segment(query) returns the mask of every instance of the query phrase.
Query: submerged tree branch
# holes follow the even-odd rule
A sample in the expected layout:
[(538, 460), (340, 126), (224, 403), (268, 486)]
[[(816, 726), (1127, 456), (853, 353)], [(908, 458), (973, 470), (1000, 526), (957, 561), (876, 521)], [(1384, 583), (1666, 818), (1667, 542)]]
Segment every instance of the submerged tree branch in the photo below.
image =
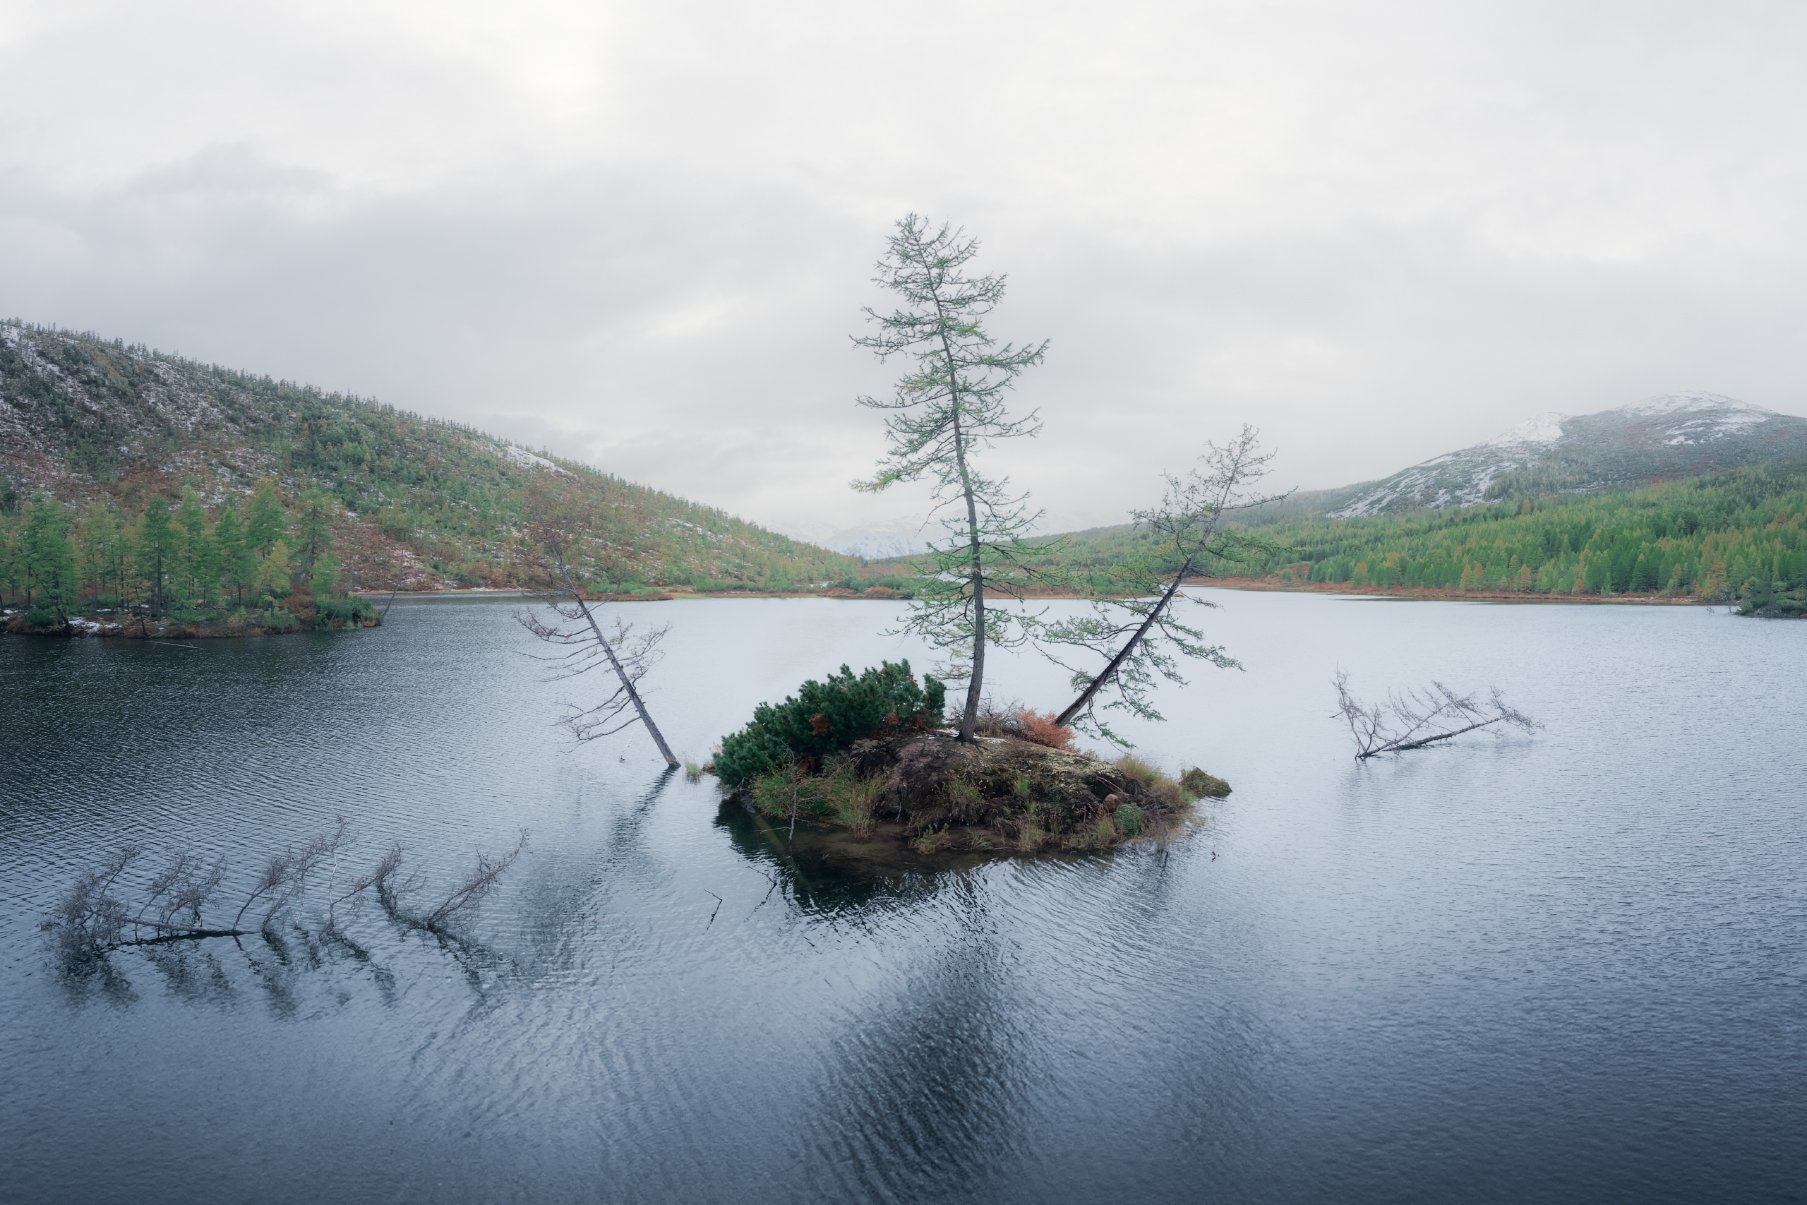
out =
[[(78, 876), (42, 926), (65, 958), (80, 960), (127, 948), (218, 938), (243, 938), (260, 932), (270, 937), (277, 917), (297, 905), (313, 876), (345, 843), (349, 826), (342, 816), (334, 828), (267, 859), (243, 896), (230, 924), (209, 923), (204, 914), (225, 875), (222, 859), (206, 864), (190, 852), (178, 852), (162, 870), (148, 876), (133, 872), (143, 859), (137, 847), (126, 846)], [(337, 933), (337, 910), (373, 889), (392, 920), (444, 935), (451, 921), (489, 893), (526, 847), (528, 833), (524, 829), (515, 847), (501, 854), (478, 853), (476, 867), (436, 905), (417, 918), (404, 913), (399, 898), (416, 884), (399, 878), (403, 857), (401, 846), (392, 846), (369, 871), (352, 879), (330, 897), (317, 923), (320, 936)], [(266, 908), (256, 928), (245, 927), (245, 915), (261, 900)]]
[(1411, 751), (1444, 742), (1474, 731), (1506, 725), (1531, 734), (1543, 725), (1506, 703), (1500, 690), (1494, 686), (1484, 701), (1473, 695), (1461, 695), (1441, 682), (1433, 681), (1428, 687), (1391, 694), (1385, 702), (1363, 703), (1350, 693), (1347, 674), (1340, 669), (1333, 680), (1339, 703), (1333, 718), (1341, 718), (1348, 726), (1356, 747), (1355, 757), (1361, 761), (1381, 754)]

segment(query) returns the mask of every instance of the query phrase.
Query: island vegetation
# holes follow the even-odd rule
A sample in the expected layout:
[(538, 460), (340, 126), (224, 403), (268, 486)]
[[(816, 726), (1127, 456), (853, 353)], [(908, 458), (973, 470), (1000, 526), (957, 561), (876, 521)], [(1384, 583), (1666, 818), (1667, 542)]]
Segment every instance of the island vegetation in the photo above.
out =
[[(897, 631), (918, 638), (944, 660), (936, 675), (918, 681), (906, 661), (809, 681), (780, 703), (761, 705), (745, 727), (725, 737), (710, 767), (732, 797), (794, 841), (799, 824), (829, 826), (923, 856), (1094, 850), (1173, 832), (1190, 816), (1197, 797), (1228, 794), (1228, 785), (1196, 768), (1176, 780), (1128, 753), (1112, 762), (1074, 747), (1072, 721), (1125, 748), (1128, 744), (1098, 718), (1098, 707), (1120, 707), (1144, 719), (1158, 719), (1148, 695), (1157, 678), (1180, 682), (1182, 659), (1235, 664), (1172, 611), (1185, 573), (1230, 555), (1221, 523), (1228, 513), (1267, 501), (1246, 493), (1268, 460), (1250, 429), (1229, 447), (1208, 451), (1209, 472), (1171, 479), (1164, 503), (1136, 520), (1180, 553), (1178, 568), (1152, 569), (1143, 557), (1102, 591), (1096, 614), (1056, 624), (1024, 604), (1036, 586), (1070, 588), (1073, 579), (1046, 571), (1053, 545), (1028, 538), (1040, 515), (1003, 475), (983, 470), (980, 453), (1040, 431), (1038, 414), (1012, 415), (1006, 400), (1024, 370), (1043, 361), (1047, 343), (999, 343), (984, 325), (1005, 295), (1004, 277), (970, 271), (979, 245), (960, 230), (910, 214), (894, 225), (875, 279), (896, 298), (895, 308), (864, 310), (873, 330), (855, 345), (908, 364), (889, 398), (860, 397), (859, 405), (885, 413), (886, 453), (864, 490), (926, 479), (943, 535), (932, 544)], [(984, 704), (987, 649), (1024, 645), (1096, 658), (1096, 665), (1067, 665), (1078, 697), (1058, 717), (1023, 708), (989, 709)], [(950, 716), (946, 708), (948, 678), (964, 683), (963, 697)]]
[(273, 482), (265, 480), (243, 501), (229, 496), (209, 507), (191, 486), (175, 501), (153, 494), (136, 513), (124, 511), (109, 498), (93, 499), (76, 514), (46, 493), (0, 517), (0, 632), (143, 637), (234, 636), (373, 626), (381, 620), (368, 599), (348, 595), (334, 550), (329, 501), (317, 493), (306, 494), (292, 514), (281, 505)]
[(793, 842), (801, 825), (866, 840), (851, 849), (870, 858), (876, 846), (889, 845), (898, 855), (995, 855), (1104, 850), (1129, 841), (1172, 835), (1191, 817), (1198, 798), (1228, 795), (1228, 784), (1195, 768), (1175, 779), (1128, 752), (1111, 761), (1074, 748), (1074, 732), (1047, 715), (1023, 708), (981, 709), (971, 739), (962, 739), (960, 717), (945, 717), (946, 687), (931, 675), (919, 682), (906, 660), (856, 672), (847, 666), (823, 680), (810, 680), (781, 702), (760, 705), (748, 725), (724, 738), (712, 763), (694, 772), (714, 772), (732, 800)]

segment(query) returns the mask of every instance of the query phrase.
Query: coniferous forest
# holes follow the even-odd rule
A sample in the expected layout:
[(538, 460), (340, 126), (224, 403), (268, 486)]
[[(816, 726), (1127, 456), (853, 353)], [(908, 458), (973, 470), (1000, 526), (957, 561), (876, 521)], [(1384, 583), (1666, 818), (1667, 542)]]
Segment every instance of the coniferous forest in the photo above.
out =
[(161, 497), (173, 511), (187, 488), (199, 493), (210, 516), (224, 504), (246, 505), (258, 481), (271, 481), (284, 506), (330, 527), (345, 586), (372, 590), (526, 586), (544, 572), (547, 553), (540, 530), (551, 515), (563, 529), (582, 534), (563, 552), (578, 578), (599, 589), (626, 594), (666, 586), (702, 592), (801, 589), (849, 576), (858, 562), (563, 457), (535, 453), (462, 424), (427, 418), (367, 399), (241, 372), (90, 335), (0, 321), (0, 520), (18, 541), (37, 495), (50, 494), (65, 506), (61, 526), (74, 534), (90, 501), (110, 501), (123, 525), (134, 524)]
[[(1248, 533), (1258, 538), (1238, 562), (1220, 561), (1212, 570), (1221, 576), (1265, 578), (1278, 585), (1492, 594), (1665, 597), (1710, 602), (1737, 602), (1746, 613), (1798, 614), (1807, 591), (1807, 462), (1784, 462), (1598, 495), (1552, 495), (1466, 508), (1426, 509), (1385, 517), (1336, 519), (1290, 515), (1250, 524)], [(1069, 570), (1098, 571), (1141, 553), (1149, 538), (1123, 527), (1076, 534), (1060, 555)]]
[(307, 494), (292, 514), (281, 505), (272, 481), (260, 482), (243, 507), (231, 496), (210, 508), (193, 488), (185, 488), (176, 501), (153, 495), (136, 514), (101, 496), (74, 511), (47, 493), (0, 514), (0, 603), (10, 603), (8, 619), (30, 628), (65, 627), (74, 622), (127, 631), (157, 622), (160, 630), (235, 634), (365, 625), (375, 621), (369, 602), (346, 596), (329, 518), (330, 502), (317, 492)]

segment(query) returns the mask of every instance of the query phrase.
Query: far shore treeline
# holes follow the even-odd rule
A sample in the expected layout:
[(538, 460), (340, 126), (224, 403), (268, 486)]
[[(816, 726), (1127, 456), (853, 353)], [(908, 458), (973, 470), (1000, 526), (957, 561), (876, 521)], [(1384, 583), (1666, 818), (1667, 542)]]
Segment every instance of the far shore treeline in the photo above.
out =
[(46, 493), (0, 514), (0, 602), (13, 612), (10, 627), (65, 629), (80, 620), (125, 632), (174, 629), (199, 634), (236, 634), (364, 625), (374, 620), (370, 604), (347, 596), (333, 544), (329, 502), (317, 493), (306, 494), (292, 512), (282, 505), (272, 482), (265, 480), (245, 500), (229, 496), (209, 506), (192, 487), (173, 499), (153, 494), (134, 514), (107, 498), (93, 499), (76, 511)]
[[(1660, 597), (1705, 602), (1736, 602), (1749, 613), (1794, 614), (1807, 606), (1807, 462), (1784, 462), (1608, 493), (1544, 495), (1466, 508), (1424, 509), (1375, 518), (1290, 517), (1261, 524), (1263, 553), (1247, 562), (1218, 566), (1220, 574), (1267, 580), (1279, 586), (1337, 586), (1355, 590), (1403, 590), (1535, 596)], [(1058, 552), (1060, 568), (1081, 575), (1102, 573), (1141, 554), (1152, 542), (1147, 534), (1127, 527), (1078, 533)]]

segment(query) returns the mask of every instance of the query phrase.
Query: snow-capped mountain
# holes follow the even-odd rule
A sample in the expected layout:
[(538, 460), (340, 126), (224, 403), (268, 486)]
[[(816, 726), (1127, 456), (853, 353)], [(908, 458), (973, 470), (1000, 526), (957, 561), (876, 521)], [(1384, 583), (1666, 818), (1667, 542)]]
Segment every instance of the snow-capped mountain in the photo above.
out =
[(1677, 393), (1582, 416), (1543, 413), (1483, 443), (1436, 457), (1379, 480), (1337, 491), (1340, 496), (1330, 515), (1337, 518), (1368, 516), (1421, 507), (1467, 506), (1498, 499), (1556, 492), (1584, 492), (1719, 471), (1753, 463), (1807, 454), (1807, 420), (1711, 393)]

